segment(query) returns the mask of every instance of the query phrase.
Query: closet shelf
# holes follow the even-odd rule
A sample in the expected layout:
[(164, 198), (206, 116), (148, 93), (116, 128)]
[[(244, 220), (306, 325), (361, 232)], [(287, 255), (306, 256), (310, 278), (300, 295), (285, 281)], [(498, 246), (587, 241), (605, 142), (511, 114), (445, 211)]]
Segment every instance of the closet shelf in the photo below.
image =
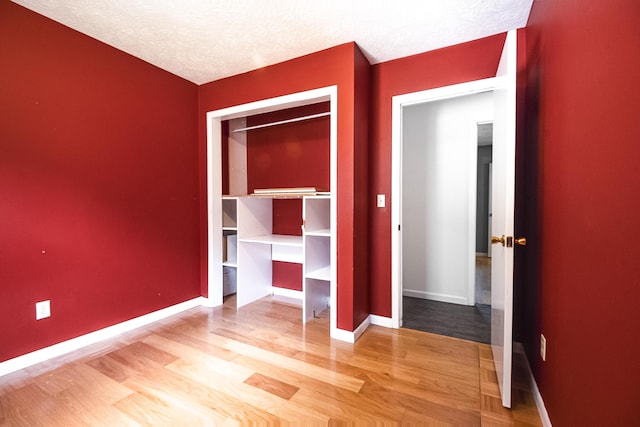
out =
[(303, 243), (302, 236), (283, 235), (271, 234), (269, 235), (255, 236), (251, 237), (241, 238), (240, 241), (242, 242), (257, 243), (277, 245), (285, 246), (302, 247)]
[(257, 194), (253, 193), (247, 197), (256, 198), (285, 199), (299, 199), (307, 197), (313, 197), (328, 196), (331, 194), (328, 192), (317, 192), (313, 193), (265, 193)]
[(331, 270), (330, 266), (327, 266), (310, 272), (306, 274), (306, 278), (319, 280), (326, 281), (330, 281), (331, 279)]
[(318, 230), (305, 230), (305, 234), (308, 236), (331, 237), (331, 233), (330, 229), (320, 229)]
[(246, 131), (263, 128), (284, 124), (290, 123), (312, 119), (329, 116), (331, 115), (331, 112), (324, 112), (322, 113), (314, 114), (295, 118), (274, 122), (258, 125), (235, 129), (232, 131), (233, 133)]

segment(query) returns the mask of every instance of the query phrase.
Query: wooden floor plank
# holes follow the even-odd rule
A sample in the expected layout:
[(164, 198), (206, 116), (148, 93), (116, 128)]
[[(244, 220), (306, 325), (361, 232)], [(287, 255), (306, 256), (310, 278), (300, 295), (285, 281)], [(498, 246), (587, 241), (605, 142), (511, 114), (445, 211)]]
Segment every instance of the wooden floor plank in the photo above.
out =
[(300, 388), (265, 375), (255, 373), (244, 381), (247, 384), (268, 392), (277, 396), (288, 401)]
[[(158, 406), (154, 410), (159, 412), (164, 417), (170, 416), (177, 419), (183, 414), (188, 414), (187, 419), (197, 420), (196, 424), (201, 424), (203, 420), (207, 420), (215, 425), (221, 424), (233, 419), (234, 413), (247, 413), (260, 412), (247, 405), (237, 399), (230, 399), (225, 395), (190, 379), (177, 374), (169, 368), (162, 367), (155, 371), (128, 379), (125, 384), (133, 390), (136, 394), (141, 395)], [(176, 408), (174, 416), (169, 411), (165, 414), (165, 408)], [(127, 414), (127, 410), (119, 403), (117, 407)], [(255, 417), (252, 415), (251, 419), (265, 420), (262, 416)], [(140, 417), (134, 413), (129, 415), (139, 419)], [(129, 409), (130, 402), (124, 402)], [(137, 410), (135, 404), (132, 408)]]
[[(192, 381), (199, 382), (217, 396), (215, 404), (228, 409), (234, 413), (245, 404), (265, 411), (277, 417), (282, 421), (293, 422), (300, 420), (313, 424), (325, 425), (329, 417), (322, 412), (314, 411), (302, 405), (297, 405), (263, 390), (254, 387), (243, 382), (236, 381), (202, 365), (194, 366), (182, 361), (178, 361), (166, 367), (177, 374)], [(207, 401), (202, 399), (204, 405)], [(236, 401), (239, 397), (242, 401)]]
[[(218, 423), (230, 420), (240, 421), (245, 420), (255, 423), (276, 423), (279, 419), (260, 408), (249, 405), (240, 398), (218, 391), (207, 385), (211, 382), (220, 382), (221, 378), (216, 370), (207, 370), (206, 364), (196, 364), (197, 369), (177, 358), (173, 362), (165, 366), (152, 361), (137, 365), (140, 374), (126, 380), (124, 384), (139, 394), (156, 403), (155, 411), (168, 407), (177, 409), (177, 413), (186, 411), (198, 419), (213, 419)], [(196, 377), (195, 379), (176, 371), (175, 365), (188, 365), (188, 372)], [(208, 374), (202, 375), (204, 369)], [(160, 414), (165, 417), (164, 410)]]
[[(251, 424), (286, 425), (342, 425), (346, 424), (536, 426), (541, 425), (526, 377), (513, 379), (513, 409), (502, 408), (490, 346), (473, 342), (416, 331), (370, 326), (355, 344), (332, 340), (329, 335), (329, 312), (324, 312), (311, 322), (302, 325), (300, 308), (268, 297), (238, 309), (234, 305), (235, 301), (217, 308), (198, 307), (104, 342), (0, 378), (0, 426), (153, 425), (241, 425)], [(514, 358), (514, 372), (525, 366), (521, 359)]]
[(51, 423), (54, 425), (73, 425), (75, 418), (73, 414), (66, 410), (55, 397), (47, 393), (34, 383), (30, 383), (9, 394), (0, 396), (0, 406), (2, 409), (2, 414), (3, 425), (10, 426), (45, 426)]
[(218, 335), (216, 339), (219, 344), (228, 350), (250, 357), (259, 359), (267, 362), (275, 366), (293, 370), (304, 373), (308, 377), (324, 381), (338, 387), (357, 392), (362, 386), (363, 382), (355, 378), (327, 369), (323, 368), (289, 357), (288, 357), (230, 339)]
[(187, 362), (196, 367), (201, 366), (206, 367), (208, 372), (215, 372), (221, 375), (240, 382), (244, 381), (255, 372), (252, 370), (228, 360), (222, 359), (194, 348), (154, 334), (147, 337), (144, 342), (172, 353), (178, 356), (181, 362)]
[(178, 406), (170, 404), (155, 396), (146, 394), (142, 392), (136, 392), (116, 403), (115, 407), (122, 412), (128, 415), (131, 419), (135, 420), (138, 425), (151, 426), (163, 425), (168, 426), (201, 426), (205, 425), (214, 426), (217, 420), (204, 418), (190, 411), (186, 411)]

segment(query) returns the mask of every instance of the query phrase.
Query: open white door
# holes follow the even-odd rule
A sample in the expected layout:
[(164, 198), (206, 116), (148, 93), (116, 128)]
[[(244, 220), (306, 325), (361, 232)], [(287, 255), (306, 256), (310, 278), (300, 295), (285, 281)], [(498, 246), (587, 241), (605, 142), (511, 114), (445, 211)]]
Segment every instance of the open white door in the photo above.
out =
[(491, 228), (493, 236), (491, 252), (492, 256), (491, 271), (491, 342), (494, 361), (504, 407), (511, 407), (512, 336), (513, 308), (513, 257), (515, 169), (516, 79), (517, 64), (516, 60), (517, 46), (517, 31), (513, 30), (508, 33), (497, 72), (498, 83), (494, 91), (495, 101), (493, 139), (492, 221)]
[(503, 404), (506, 408), (511, 406), (512, 338), (513, 308), (513, 246), (518, 240), (513, 238), (514, 228), (516, 105), (517, 41), (517, 30), (512, 30), (507, 35), (496, 77), (418, 92), (394, 96), (392, 100), (392, 186), (391, 239), (392, 257), (391, 262), (392, 284), (392, 327), (399, 328), (402, 324), (402, 299), (403, 295), (402, 276), (401, 202), (402, 196), (401, 174), (402, 168), (402, 127), (403, 108), (407, 106), (488, 91), (494, 91), (493, 147), (491, 199), (491, 228), (492, 234), (491, 257), (491, 292), (492, 298), (491, 338), (492, 350)]

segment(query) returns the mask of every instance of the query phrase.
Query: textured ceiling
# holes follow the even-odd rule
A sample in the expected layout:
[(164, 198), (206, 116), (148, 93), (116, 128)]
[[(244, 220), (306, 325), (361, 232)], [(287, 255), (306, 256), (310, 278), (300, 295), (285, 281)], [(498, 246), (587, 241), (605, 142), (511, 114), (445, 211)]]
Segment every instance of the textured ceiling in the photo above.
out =
[(200, 84), (283, 61), (354, 40), (373, 64), (476, 39), (525, 26), (533, 0), (13, 0), (19, 4), (193, 82)]

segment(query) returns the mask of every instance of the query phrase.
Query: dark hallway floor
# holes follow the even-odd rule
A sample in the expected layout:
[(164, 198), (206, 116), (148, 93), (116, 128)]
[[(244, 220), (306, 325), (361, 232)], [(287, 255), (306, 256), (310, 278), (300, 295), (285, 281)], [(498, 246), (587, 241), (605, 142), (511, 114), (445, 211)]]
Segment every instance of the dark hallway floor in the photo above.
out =
[(478, 304), (474, 306), (466, 306), (410, 297), (403, 297), (403, 327), (448, 336), (484, 343), (490, 343), (491, 325), (491, 309), (489, 305)]
[(491, 325), (491, 258), (480, 256), (476, 258), (476, 306), (468, 306), (410, 297), (403, 297), (403, 327), (448, 336), (470, 340), (483, 343), (490, 343)]

